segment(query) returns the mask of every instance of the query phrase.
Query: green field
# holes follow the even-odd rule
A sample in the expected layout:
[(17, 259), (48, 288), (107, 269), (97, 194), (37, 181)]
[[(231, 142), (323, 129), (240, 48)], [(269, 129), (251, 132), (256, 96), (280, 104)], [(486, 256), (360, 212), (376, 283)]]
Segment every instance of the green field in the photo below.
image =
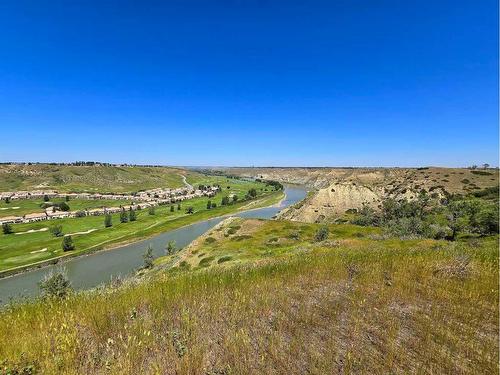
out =
[[(22, 216), (31, 213), (42, 213), (46, 211), (40, 206), (45, 202), (41, 199), (24, 199), (22, 200), (14, 200), (7, 204), (4, 200), (0, 201), (0, 217), (11, 216)], [(105, 199), (99, 200), (77, 199), (66, 202), (70, 206), (70, 211), (74, 211), (104, 207), (114, 207), (122, 205), (127, 205), (131, 204), (131, 200), (119, 200)], [(50, 202), (56, 204), (65, 201), (64, 199), (55, 199)]]
[[(137, 222), (120, 223), (118, 214), (112, 215), (113, 226), (109, 228), (104, 228), (104, 216), (96, 216), (50, 220), (33, 223), (11, 225), (15, 233), (0, 236), (0, 271), (48, 260), (64, 255), (71, 255), (78, 254), (136, 240), (212, 217), (227, 214), (250, 206), (255, 207), (269, 205), (277, 202), (282, 198), (283, 192), (265, 191), (265, 185), (260, 183), (232, 180), (230, 185), (225, 185), (225, 190), (209, 200), (218, 204), (218, 208), (208, 210), (206, 206), (209, 198), (204, 197), (181, 202), (182, 209), (177, 211), (177, 204), (174, 212), (170, 212), (170, 205), (157, 207), (154, 215), (150, 215), (147, 210), (137, 211)], [(64, 234), (72, 234), (75, 250), (64, 253), (61, 246), (62, 238), (53, 236), (47, 228), (60, 223)], [(250, 188), (257, 188), (259, 195), (253, 201), (243, 201), (227, 206), (220, 205), (223, 196), (229, 194), (237, 194), (241, 200)], [(190, 206), (194, 207), (194, 214), (187, 214), (185, 209)], [(74, 201), (69, 201), (72, 210)], [(103, 201), (84, 201), (90, 203)], [(32, 230), (36, 232), (23, 233)], [(80, 234), (74, 234), (80, 232), (89, 232)]]
[[(315, 240), (320, 225), (280, 221), (238, 219), (225, 222), (173, 257), (163, 258), (142, 280), (116, 287), (73, 295), (63, 300), (43, 300), (12, 306), (0, 314), (0, 355), (4, 368), (12, 372), (26, 369), (49, 374), (135, 374), (140, 373), (211, 374), (255, 374), (410, 373), (497, 374), (499, 369), (498, 260), (498, 236), (463, 239), (459, 241), (380, 239), (379, 229), (349, 225), (329, 225), (329, 238), (322, 241)], [(167, 268), (168, 259), (180, 262), (173, 268)]]
[(197, 175), (197, 173), (178, 168), (159, 167), (99, 166), (82, 166), (41, 164), (25, 165), (2, 164), (0, 168), (0, 191), (7, 191), (52, 189), (64, 192), (94, 192), (105, 193), (109, 192), (120, 193), (128, 193), (155, 188), (166, 187), (176, 188), (184, 186), (182, 176)]

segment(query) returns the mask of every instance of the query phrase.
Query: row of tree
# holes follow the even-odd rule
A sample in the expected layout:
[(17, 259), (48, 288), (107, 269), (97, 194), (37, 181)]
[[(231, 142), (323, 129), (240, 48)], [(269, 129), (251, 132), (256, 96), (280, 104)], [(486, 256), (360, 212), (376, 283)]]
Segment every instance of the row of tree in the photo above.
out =
[(362, 207), (351, 222), (359, 225), (383, 227), (388, 234), (403, 237), (425, 237), (439, 239), (455, 240), (459, 233), (478, 235), (487, 235), (499, 233), (499, 222), (498, 215), (499, 211), (498, 202), (479, 198), (472, 195), (465, 196), (457, 195), (450, 195), (445, 199), (433, 199), (427, 193), (422, 192), (417, 199), (410, 201), (406, 199), (398, 200), (391, 198), (382, 201), (382, 208), (378, 211), (367, 205)]

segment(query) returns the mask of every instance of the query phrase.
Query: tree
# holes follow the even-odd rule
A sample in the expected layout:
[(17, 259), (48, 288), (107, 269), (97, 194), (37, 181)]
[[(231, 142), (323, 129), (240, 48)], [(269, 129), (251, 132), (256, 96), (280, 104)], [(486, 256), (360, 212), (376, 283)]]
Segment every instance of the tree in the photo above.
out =
[(5, 203), (8, 204), (9, 204), (11, 200), (10, 197), (6, 197), (5, 199)]
[(148, 211), (148, 214), (151, 215), (155, 215), (155, 207), (153, 206), (151, 206)]
[(130, 222), (138, 220), (137, 219), (136, 211), (132, 209), (130, 209), (129, 214), (129, 220)]
[(72, 290), (70, 282), (64, 270), (59, 270), (57, 271), (53, 271), (45, 275), (43, 279), (38, 284), (44, 297), (55, 298), (65, 298)]
[(75, 249), (72, 238), (70, 235), (64, 237), (62, 243), (62, 247), (63, 251), (70, 251)]
[(107, 228), (112, 226), (112, 218), (111, 214), (106, 214), (104, 220), (104, 226)]
[(122, 208), (122, 210), (120, 214), (120, 221), (121, 223), (125, 223), (128, 222), (128, 216), (125, 210), (125, 209)]
[(315, 241), (317, 242), (319, 242), (323, 241), (327, 239), (329, 234), (328, 227), (324, 226), (323, 226), (316, 232), (315, 237)]
[(63, 236), (62, 225), (58, 224), (51, 226), (50, 231), (52, 235), (56, 237), (60, 237)]
[(207, 203), (206, 207), (208, 208), (206, 209), (211, 209), (211, 200), (208, 200)]
[(236, 203), (238, 200), (238, 196), (237, 195), (233, 195), (232, 201), (234, 202), (232, 203)]
[(65, 201), (68, 202), (70, 201), (70, 196), (68, 195), (65, 196)]
[(228, 205), (229, 203), (229, 197), (227, 196), (225, 196), (222, 198), (221, 205), (225, 206), (223, 205)]
[(174, 205), (171, 205), (170, 208), (170, 212), (174, 212), (175, 208)]
[(176, 245), (175, 241), (169, 241), (167, 244), (165, 251), (167, 255), (170, 255), (174, 253), (176, 249)]
[(147, 249), (145, 253), (143, 254), (144, 264), (144, 268), (149, 269), (153, 267), (154, 263), (153, 264), (154, 259), (153, 252), (153, 248), (151, 244), (149, 244)]
[(255, 198), (257, 196), (257, 192), (255, 188), (253, 188), (248, 191), (248, 195), (252, 198)]
[(49, 195), (44, 195), (43, 198), (44, 202), (48, 202), (50, 200), (48, 196)]
[(189, 214), (193, 214), (194, 212), (194, 208), (191, 206), (187, 208), (186, 212)]
[(491, 166), (487, 163), (485, 163), (481, 166), (483, 166), (483, 169), (487, 169)]
[(178, 203), (177, 208), (178, 211), (182, 210), (181, 209), (181, 205), (182, 204)]
[(57, 205), (60, 210), (65, 211), (69, 211), (70, 209), (69, 205), (65, 202), (62, 202)]
[(9, 234), (13, 233), (13, 231), (12, 226), (8, 223), (3, 223), (2, 226), (3, 234)]
[(212, 209), (217, 207), (217, 205), (214, 201), (211, 205), (211, 207)]

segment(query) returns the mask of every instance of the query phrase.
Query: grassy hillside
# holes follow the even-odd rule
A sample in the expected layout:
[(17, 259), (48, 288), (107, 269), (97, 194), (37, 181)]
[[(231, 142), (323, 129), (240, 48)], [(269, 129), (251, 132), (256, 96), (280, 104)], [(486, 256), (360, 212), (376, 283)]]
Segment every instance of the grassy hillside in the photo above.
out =
[(182, 175), (187, 175), (191, 173), (181, 169), (161, 167), (129, 167), (107, 166), (78, 166), (39, 164), (29, 165), (5, 165), (0, 165), (0, 187), (1, 191), (52, 189), (64, 192), (129, 192), (161, 187), (183, 187)]
[[(0, 315), (0, 356), (4, 369), (17, 370), (28, 368), (40, 373), (59, 374), (94, 373), (126, 374), (147, 373), (203, 374), (378, 373), (498, 373), (498, 237), (456, 241), (380, 239), (376, 229), (349, 225), (331, 225), (329, 238), (319, 242), (315, 240), (319, 225), (281, 221), (231, 220), (211, 231), (183, 252), (161, 261), (145, 280), (112, 288), (71, 296), (64, 300), (49, 300), (10, 307)], [(166, 271), (161, 269), (173, 263), (177, 265)]]

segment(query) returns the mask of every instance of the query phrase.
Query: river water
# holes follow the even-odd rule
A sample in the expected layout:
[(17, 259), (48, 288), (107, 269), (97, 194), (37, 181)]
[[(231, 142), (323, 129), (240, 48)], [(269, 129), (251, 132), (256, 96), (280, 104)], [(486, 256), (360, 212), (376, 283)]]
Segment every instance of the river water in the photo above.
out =
[[(223, 220), (226, 217), (216, 217), (157, 235), (150, 238), (112, 249), (93, 253), (86, 256), (77, 257), (63, 262), (68, 276), (74, 289), (89, 289), (108, 282), (117, 277), (126, 277), (133, 274), (137, 269), (143, 265), (143, 260), (142, 256), (149, 244), (153, 246), (155, 258), (165, 255), (165, 246), (170, 241), (175, 241), (178, 248), (186, 246), (193, 240), (210, 229)], [(44, 275), (61, 265), (53, 265), (6, 278), (0, 280), (0, 306), (12, 300), (29, 297), (33, 297), (39, 294), (38, 282), (43, 279)], [(257, 218), (270, 219), (283, 209), (305, 198), (307, 192), (305, 188), (294, 186), (285, 186), (285, 198), (279, 206), (268, 207), (236, 213), (232, 216), (248, 218)]]

